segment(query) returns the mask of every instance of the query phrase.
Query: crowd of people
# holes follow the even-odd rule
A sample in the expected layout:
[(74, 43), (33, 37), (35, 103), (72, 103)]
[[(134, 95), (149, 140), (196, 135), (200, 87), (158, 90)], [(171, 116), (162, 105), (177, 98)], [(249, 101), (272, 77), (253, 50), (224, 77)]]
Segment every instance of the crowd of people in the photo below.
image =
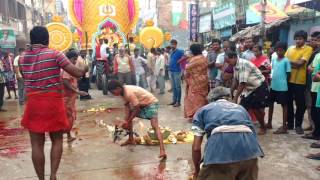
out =
[[(230, 89), (230, 95), (229, 97), (234, 104), (239, 104), (246, 109), (250, 116), (250, 120), (259, 122), (260, 128), (258, 134), (262, 135), (266, 134), (267, 129), (272, 129), (272, 123), (274, 107), (274, 103), (279, 103), (282, 107), (282, 126), (272, 133), (277, 134), (287, 134), (289, 130), (295, 130), (296, 134), (304, 134), (304, 131), (310, 131), (301, 137), (307, 139), (320, 140), (319, 132), (320, 128), (320, 108), (319, 104), (320, 96), (319, 80), (320, 74), (319, 70), (320, 65), (319, 60), (320, 55), (319, 51), (320, 47), (320, 32), (313, 32), (308, 40), (307, 32), (300, 30), (295, 33), (294, 37), (296, 44), (287, 48), (287, 44), (283, 42), (277, 42), (273, 48), (267, 53), (263, 54), (263, 49), (258, 43), (254, 43), (253, 38), (246, 38), (243, 45), (239, 43), (238, 48), (229, 41), (223, 41), (223, 52), (221, 49), (221, 42), (217, 39), (212, 40), (211, 46), (207, 56), (208, 62), (203, 62), (203, 66), (208, 63), (208, 72), (209, 86), (212, 92), (218, 85)], [(231, 117), (227, 118), (217, 113), (209, 118), (208, 114), (220, 108), (217, 102), (216, 108), (211, 106), (212, 110), (210, 111), (210, 105), (202, 107), (199, 105), (200, 110), (193, 118), (193, 124), (197, 133), (201, 138), (206, 132), (209, 138), (213, 128), (207, 129), (211, 123), (218, 123), (217, 116), (226, 121)], [(302, 125), (306, 109), (308, 113), (309, 127), (303, 129)], [(214, 172), (219, 175), (217, 166), (216, 170), (209, 173), (210, 167), (206, 172), (202, 172), (201, 176), (210, 177)], [(307, 155), (306, 157), (312, 159), (320, 159), (320, 153)], [(199, 152), (199, 142), (201, 145), (202, 137), (198, 142), (194, 142), (195, 152)], [(269, 114), (267, 124), (265, 121), (265, 108), (269, 107)], [(319, 148), (320, 143), (312, 143), (310, 148)], [(197, 92), (199, 102), (203, 94)], [(231, 115), (231, 108), (223, 108), (228, 110), (229, 117)], [(237, 132), (243, 132), (243, 128), (239, 128)], [(235, 132), (229, 128), (226, 132)], [(204, 115), (202, 115), (203, 111), (209, 111)], [(212, 142), (208, 139), (207, 146)], [(208, 87), (203, 87), (203, 92)], [(203, 120), (203, 116), (207, 117), (206, 120)], [(193, 56), (188, 62), (192, 62)], [(219, 164), (213, 162), (207, 164)], [(225, 177), (220, 175), (214, 177)], [(212, 144), (213, 147), (218, 144)], [(320, 170), (319, 166), (316, 170)]]
[[(12, 97), (11, 95), (13, 90), (13, 92), (16, 100), (18, 98), (16, 90), (16, 81), (19, 77), (16, 78), (15, 71), (17, 66), (15, 66), (14, 61), (14, 56), (12, 53), (4, 52), (0, 51), (0, 112), (4, 112), (6, 111), (3, 107), (5, 92), (5, 88), (6, 90), (8, 95), (5, 99), (11, 99)], [(23, 94), (19, 89), (19, 93), (21, 93), (19, 97), (24, 97), (23, 96)], [(21, 104), (23, 103), (21, 98), (18, 100)], [(21, 81), (18, 81), (19, 88), (21, 85)], [(23, 52), (23, 49), (20, 49), (19, 52)]]
[[(224, 179), (231, 175), (223, 170), (227, 168), (235, 169), (233, 176), (241, 172), (244, 179), (257, 179), (257, 157), (264, 156), (257, 140), (254, 125), (255, 121), (260, 125), (257, 134), (262, 135), (266, 134), (268, 129), (272, 129), (274, 103), (280, 104), (282, 108), (282, 126), (275, 130), (273, 134), (287, 134), (289, 130), (294, 130), (298, 134), (302, 134), (306, 131), (311, 132), (301, 137), (320, 141), (320, 32), (312, 32), (309, 41), (307, 32), (301, 30), (294, 34), (295, 44), (288, 48), (286, 42), (278, 42), (267, 52), (252, 38), (246, 38), (243, 43), (236, 44), (227, 40), (222, 42), (218, 39), (213, 39), (206, 51), (202, 44), (193, 43), (187, 51), (178, 48), (178, 42), (173, 39), (167, 48), (153, 48), (148, 51), (134, 46), (108, 47), (108, 40), (101, 41), (96, 47), (92, 62), (93, 66), (100, 60), (106, 60), (108, 72), (114, 75), (117, 80), (111, 80), (108, 84), (108, 91), (117, 96), (121, 96), (125, 102), (126, 112), (125, 123), (121, 126), (132, 131), (132, 120), (136, 117), (150, 120), (151, 125), (160, 141), (160, 158), (167, 158), (162, 140), (162, 136), (158, 124), (158, 115), (159, 101), (154, 94), (159, 88), (158, 95), (166, 94), (166, 84), (171, 86), (168, 92), (172, 92), (172, 100), (168, 105), (177, 108), (181, 106), (182, 85), (185, 81), (184, 116), (192, 125), (192, 129), (195, 135), (192, 152), (195, 168), (195, 177), (199, 179), (217, 178)], [(89, 74), (94, 76), (95, 66), (89, 71), (83, 59), (91, 58), (89, 53), (86, 58), (84, 53), (78, 53), (75, 49), (71, 49), (65, 54), (48, 48), (49, 36), (47, 28), (36, 26), (30, 32), (31, 45), (25, 49), (20, 49), (19, 54), (15, 59), (12, 53), (1, 52), (0, 71), (0, 111), (5, 111), (2, 107), (6, 87), (8, 95), (7, 99), (11, 98), (12, 90), (20, 105), (26, 104), (25, 110), (22, 121), (22, 126), (29, 130), (32, 148), (32, 159), (39, 179), (44, 179), (44, 150), (45, 132), (49, 132), (52, 143), (51, 160), (51, 179), (55, 179), (62, 152), (62, 134), (67, 133), (69, 142), (74, 140), (70, 132), (76, 117), (76, 100), (79, 95), (86, 100), (92, 97), (87, 93), (90, 86), (89, 79)], [(201, 154), (201, 144), (205, 133), (208, 139), (204, 154), (204, 165), (200, 172)], [(310, 127), (302, 128), (305, 111), (309, 114), (308, 118)], [(129, 134), (129, 140), (122, 145), (134, 144), (133, 134)], [(320, 159), (320, 153), (307, 155), (307, 158)], [(320, 148), (320, 143), (312, 143), (310, 148)], [(265, 108), (269, 109), (267, 122), (266, 123)], [(239, 145), (236, 149), (230, 147), (235, 143)], [(16, 91), (16, 81), (18, 86), (18, 97)], [(237, 157), (233, 156), (236, 150)]]
[[(127, 71), (136, 75), (126, 79), (131, 79), (136, 76), (136, 85), (145, 88), (149, 87), (150, 92), (154, 93), (156, 88), (160, 87), (160, 94), (164, 94), (164, 77), (168, 73), (172, 91), (172, 101), (169, 105), (180, 108), (181, 102), (181, 95), (182, 79), (186, 82), (185, 89), (184, 106), (185, 118), (194, 124), (202, 133), (210, 132), (214, 129), (210, 127), (210, 131), (200, 128), (207, 128), (206, 124), (209, 118), (199, 127), (195, 114), (199, 111), (206, 111), (202, 108), (209, 106), (208, 96), (209, 92), (214, 91), (218, 86), (230, 89), (230, 101), (235, 104), (239, 104), (246, 110), (253, 122), (257, 122), (260, 128), (257, 134), (262, 135), (266, 134), (268, 129), (274, 128), (272, 123), (275, 103), (281, 104), (282, 110), (282, 125), (272, 133), (277, 134), (287, 134), (290, 129), (301, 135), (308, 131), (302, 138), (320, 140), (319, 132), (320, 128), (319, 85), (319, 71), (317, 70), (320, 66), (319, 58), (320, 40), (320, 32), (313, 32), (308, 40), (308, 33), (302, 30), (294, 33), (295, 45), (288, 47), (286, 42), (277, 42), (271, 49), (267, 51), (252, 38), (246, 38), (238, 44), (226, 40), (222, 42), (218, 39), (213, 39), (207, 51), (201, 44), (193, 43), (188, 51), (184, 51), (177, 48), (178, 43), (175, 39), (171, 41), (171, 45), (164, 49), (151, 49), (145, 58), (139, 53), (139, 49), (134, 50), (135, 54), (131, 58), (127, 54), (127, 62)], [(304, 129), (302, 127), (305, 111), (307, 111), (310, 126)], [(133, 84), (121, 78), (121, 73), (118, 73), (118, 78), (121, 84)], [(313, 159), (319, 159), (320, 154), (311, 154), (306, 157)], [(311, 148), (319, 148), (320, 143), (312, 143)], [(268, 119), (266, 122), (266, 108), (268, 108)], [(241, 127), (239, 132), (243, 131)]]

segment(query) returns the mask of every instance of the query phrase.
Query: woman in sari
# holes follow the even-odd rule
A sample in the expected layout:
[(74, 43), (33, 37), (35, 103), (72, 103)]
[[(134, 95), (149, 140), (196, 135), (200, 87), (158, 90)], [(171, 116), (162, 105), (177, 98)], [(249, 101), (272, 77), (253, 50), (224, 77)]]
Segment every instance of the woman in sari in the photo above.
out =
[(187, 120), (192, 120), (193, 116), (197, 110), (207, 104), (207, 100), (206, 98), (208, 94), (208, 77), (207, 72), (208, 64), (206, 59), (202, 54), (203, 46), (200, 44), (194, 44), (190, 46), (190, 50), (193, 56), (190, 58), (185, 70), (186, 86), (186, 93), (184, 103), (185, 118), (189, 119)]

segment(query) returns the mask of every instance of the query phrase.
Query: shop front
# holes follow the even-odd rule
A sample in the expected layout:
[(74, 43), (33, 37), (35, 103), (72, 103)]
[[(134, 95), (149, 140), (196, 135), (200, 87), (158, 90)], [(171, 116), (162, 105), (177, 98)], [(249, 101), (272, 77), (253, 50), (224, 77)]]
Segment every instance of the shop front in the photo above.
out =
[(235, 4), (233, 3), (226, 3), (213, 9), (213, 17), (214, 27), (215, 31), (218, 31), (220, 35), (220, 38), (225, 39), (226, 39), (232, 35), (232, 26), (236, 24)]

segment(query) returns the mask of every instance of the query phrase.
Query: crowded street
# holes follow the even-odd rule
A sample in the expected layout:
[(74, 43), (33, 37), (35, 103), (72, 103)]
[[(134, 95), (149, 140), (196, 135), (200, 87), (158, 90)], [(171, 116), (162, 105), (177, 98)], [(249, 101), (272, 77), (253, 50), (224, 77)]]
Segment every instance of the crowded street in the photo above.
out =
[(147, 180), (320, 180), (320, 0), (98, 0), (0, 0), (0, 180)]
[[(138, 145), (134, 147), (120, 147), (118, 142), (116, 145), (106, 128), (99, 125), (100, 120), (107, 124), (111, 124), (115, 119), (123, 114), (121, 110), (122, 104), (114, 96), (102, 96), (99, 91), (93, 89), (92, 94), (94, 99), (87, 102), (79, 102), (78, 107), (79, 119), (76, 123), (75, 128), (78, 131), (77, 140), (69, 145), (65, 139), (64, 146), (64, 150), (58, 175), (58, 179), (69, 180), (75, 179), (80, 180), (94, 179), (95, 180), (120, 180), (124, 179), (133, 180), (141, 179), (152, 180), (188, 180), (193, 171), (191, 155), (191, 143), (185, 144), (174, 144), (166, 145), (168, 159), (162, 162), (157, 158), (158, 146), (152, 146)], [(306, 159), (304, 156), (310, 153), (316, 153), (317, 151), (309, 149), (309, 144), (315, 141), (302, 139), (292, 131), (288, 134), (283, 136), (273, 135), (271, 132), (264, 136), (260, 136), (259, 140), (265, 152), (265, 157), (259, 161), (259, 180), (279, 180), (283, 179), (298, 180), (315, 180), (319, 178), (319, 173), (313, 168), (319, 165), (316, 161)], [(1, 149), (0, 154), (1, 168), (1, 179), (6, 180), (12, 179), (31, 180), (36, 180), (30, 157), (31, 150), (28, 133), (20, 128), (20, 120), (22, 109), (16, 103), (12, 101), (7, 103), (6, 108), (10, 113), (0, 114), (1, 120), (1, 147), (7, 149)], [(183, 117), (183, 110), (166, 106), (171, 94), (168, 93), (160, 99), (159, 121), (161, 125), (170, 126), (173, 130), (184, 129), (188, 130), (192, 127)], [(274, 126), (277, 127), (281, 125), (281, 118), (280, 107), (277, 107), (275, 111)], [(88, 109), (106, 107), (111, 108), (111, 112), (94, 112), (84, 113), (83, 111)], [(138, 133), (145, 131), (149, 126), (146, 121), (141, 120), (145, 127), (141, 130), (138, 121), (136, 127)], [(45, 153), (49, 156), (50, 148), (50, 141), (47, 141), (45, 147)], [(50, 165), (50, 161), (46, 161), (46, 172), (49, 172)]]

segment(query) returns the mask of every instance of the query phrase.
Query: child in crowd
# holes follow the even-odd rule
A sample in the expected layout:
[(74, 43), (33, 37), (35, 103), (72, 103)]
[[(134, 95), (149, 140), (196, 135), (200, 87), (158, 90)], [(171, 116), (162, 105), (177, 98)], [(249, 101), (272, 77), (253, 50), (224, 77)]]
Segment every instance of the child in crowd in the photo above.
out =
[(270, 96), (269, 117), (267, 126), (273, 127), (272, 126), (272, 119), (274, 107), (274, 102), (276, 102), (282, 106), (283, 114), (283, 125), (273, 133), (276, 134), (284, 134), (288, 133), (287, 130), (288, 107), (287, 105), (288, 101), (288, 82), (290, 75), (291, 69), (291, 65), (289, 59), (284, 56), (287, 48), (287, 44), (280, 42), (278, 42), (275, 47), (275, 52), (276, 50), (277, 56), (272, 57), (271, 88), (270, 92)]
[[(158, 99), (152, 94), (146, 90), (140, 87), (131, 85), (124, 85), (120, 82), (115, 80), (111, 80), (108, 84), (108, 89), (113, 95), (117, 96), (121, 96), (125, 102), (125, 110), (126, 114), (125, 119), (125, 123), (121, 126), (126, 129), (127, 129), (131, 132), (133, 131), (133, 119), (137, 117), (150, 120), (151, 125), (155, 132), (160, 144), (160, 153), (159, 158), (163, 158), (163, 159), (167, 157), (164, 147), (162, 134), (158, 124), (158, 107), (159, 109)], [(121, 144), (121, 146), (132, 145), (136, 144), (132, 133), (130, 133), (129, 138), (125, 143)]]
[[(67, 119), (68, 117), (70, 127), (68, 130), (67, 134), (68, 138), (68, 142), (73, 142), (76, 138), (71, 136), (71, 130), (73, 126), (73, 124), (76, 119), (76, 100), (78, 97), (78, 95), (85, 96), (89, 95), (87, 94), (89, 93), (82, 91), (78, 91), (78, 87), (77, 78), (74, 77), (69, 74), (65, 71), (61, 71), (61, 76), (63, 80), (64, 90), (64, 99), (67, 115)], [(72, 50), (66, 53), (66, 57), (74, 64), (78, 63), (77, 62), (78, 56), (78, 52), (74, 50)]]

